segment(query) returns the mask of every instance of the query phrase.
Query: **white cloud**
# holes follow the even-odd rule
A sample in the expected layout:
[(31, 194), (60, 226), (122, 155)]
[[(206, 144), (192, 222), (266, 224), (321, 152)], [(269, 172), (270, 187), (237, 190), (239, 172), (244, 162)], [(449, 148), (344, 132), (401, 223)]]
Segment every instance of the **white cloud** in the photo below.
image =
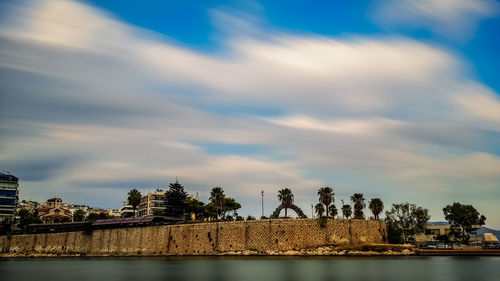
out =
[[(500, 102), (497, 95), (487, 88), (481, 85), (473, 83), (463, 88), (460, 95), (456, 97), (456, 103), (461, 107), (462, 107), (465, 113), (473, 117), (479, 118), (480, 120), (487, 121), (498, 124), (500, 123)], [(500, 129), (497, 126), (497, 130)]]
[[(499, 157), (494, 154), (500, 123), (498, 112), (500, 102), (497, 94), (467, 77), (466, 66), (447, 50), (406, 38), (357, 37), (349, 39), (293, 35), (260, 31), (264, 39), (241, 37), (239, 32), (225, 42), (227, 50), (223, 55), (204, 54), (178, 46), (158, 36), (121, 22), (100, 11), (79, 3), (50, 1), (23, 9), (22, 16), (9, 24), (0, 24), (0, 50), (2, 109), (0, 159), (3, 163), (24, 167), (32, 160), (62, 162), (52, 167), (54, 177), (40, 177), (26, 184), (20, 196), (46, 196), (47, 192), (63, 192), (73, 199), (95, 200), (95, 192), (116, 206), (122, 198), (116, 195), (133, 186), (166, 184), (177, 176), (193, 191), (207, 192), (211, 185), (222, 184), (230, 196), (240, 196), (248, 206), (242, 213), (250, 213), (256, 203), (250, 198), (264, 186), (269, 195), (284, 185), (296, 190), (298, 203), (308, 207), (309, 201), (316, 200), (314, 189), (324, 184), (332, 184), (350, 192), (358, 191), (402, 201), (409, 192), (423, 202), (436, 189), (459, 195), (473, 178), (489, 197), (497, 196)], [(210, 154), (204, 150), (204, 143), (255, 145), (266, 147), (266, 152), (255, 155)], [(270, 108), (281, 114), (273, 117), (261, 115), (262, 108)], [(220, 108), (229, 108), (237, 114), (220, 114)], [(240, 108), (251, 108), (244, 114), (238, 114)], [(42, 184), (47, 190), (37, 189)], [(472, 198), (478, 194), (465, 194)]]
[(401, 24), (429, 29), (446, 37), (457, 38), (469, 37), (476, 30), (479, 21), (497, 15), (500, 10), (500, 5), (495, 0), (421, 0), (417, 1), (409, 0), (390, 0), (388, 1), (379, 1), (375, 11), (375, 16), (378, 22), (388, 25), (396, 25)]

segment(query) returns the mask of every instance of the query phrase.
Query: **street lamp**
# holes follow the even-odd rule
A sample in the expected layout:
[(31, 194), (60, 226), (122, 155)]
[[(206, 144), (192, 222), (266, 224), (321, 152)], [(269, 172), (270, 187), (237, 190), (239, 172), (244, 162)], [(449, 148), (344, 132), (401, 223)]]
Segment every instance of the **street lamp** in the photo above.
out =
[(264, 217), (264, 200), (263, 202), (264, 194), (264, 190), (261, 191), (262, 201), (262, 214), (261, 218)]

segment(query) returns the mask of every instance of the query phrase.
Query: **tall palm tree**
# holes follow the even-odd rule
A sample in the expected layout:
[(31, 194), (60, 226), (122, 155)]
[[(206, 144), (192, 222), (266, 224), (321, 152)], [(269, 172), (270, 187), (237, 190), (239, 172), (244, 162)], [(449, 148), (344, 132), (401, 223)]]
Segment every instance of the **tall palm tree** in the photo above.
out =
[(325, 212), (325, 209), (322, 203), (317, 203), (315, 206), (315, 211), (318, 216), (318, 217), (322, 217), (324, 212)]
[(319, 189), (317, 194), (319, 195), (319, 201), (325, 205), (326, 207), (326, 214), (328, 217), (329, 213), (329, 205), (333, 203), (334, 201), (334, 193), (332, 188), (328, 187), (324, 187)]
[(365, 199), (361, 193), (355, 193), (350, 198), (354, 205), (354, 218), (357, 219), (364, 219), (364, 215), (363, 210), (364, 209), (366, 205), (364, 201), (365, 201)]
[(141, 193), (137, 189), (133, 189), (128, 192), (128, 204), (132, 206), (133, 208), (134, 213), (134, 217), (135, 217), (136, 211), (137, 206), (139, 205), (142, 197)]
[[(212, 203), (216, 206), (216, 209), (219, 209), (220, 214), (222, 215), (223, 204), (225, 197), (224, 190), (220, 187), (213, 187), (210, 193), (210, 199)], [(217, 219), (218, 217), (220, 215), (217, 215)]]
[(334, 218), (338, 215), (338, 210), (334, 204), (332, 204), (332, 206), (330, 208), (330, 213), (329, 215)]
[(281, 189), (278, 193), (278, 200), (282, 202), (281, 203), (285, 209), (285, 217), (287, 217), (287, 209), (291, 207), (293, 204), (294, 196), (292, 192), (289, 188), (283, 188), (285, 189)]
[(352, 214), (352, 207), (350, 205), (346, 204), (345, 203), (342, 207), (342, 209), (343, 217), (347, 218), (348, 220)]
[(369, 209), (371, 210), (374, 215), (375, 219), (378, 220), (379, 218), (379, 214), (383, 211), (384, 207), (384, 205), (380, 198), (372, 198), (369, 203)]

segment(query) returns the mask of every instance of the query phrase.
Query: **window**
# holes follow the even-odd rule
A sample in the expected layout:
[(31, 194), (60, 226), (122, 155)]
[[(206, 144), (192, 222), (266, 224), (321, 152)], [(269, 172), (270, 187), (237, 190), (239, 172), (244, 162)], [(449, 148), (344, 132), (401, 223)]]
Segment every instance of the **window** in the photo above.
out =
[(438, 229), (426, 229), (425, 232), (426, 235), (440, 235), (440, 230)]

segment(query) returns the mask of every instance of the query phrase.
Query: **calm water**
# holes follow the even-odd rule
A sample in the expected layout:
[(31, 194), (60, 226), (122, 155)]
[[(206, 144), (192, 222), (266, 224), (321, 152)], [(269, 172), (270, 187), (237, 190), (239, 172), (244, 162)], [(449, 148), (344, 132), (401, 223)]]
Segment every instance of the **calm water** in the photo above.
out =
[(349, 258), (335, 257), (319, 258), (315, 257), (301, 258), (292, 257), (274, 258), (229, 258), (224, 258), (60, 258), (26, 259), (0, 259), (0, 280), (5, 281), (14, 280), (18, 281), (55, 280), (78, 281), (82, 280), (103, 281), (128, 280), (132, 281), (163, 280), (215, 280), (219, 281), (230, 280), (274, 281), (313, 280), (396, 280), (400, 281), (425, 280), (455, 281), (460, 280), (475, 281), (500, 280), (500, 257), (415, 257), (393, 258)]

